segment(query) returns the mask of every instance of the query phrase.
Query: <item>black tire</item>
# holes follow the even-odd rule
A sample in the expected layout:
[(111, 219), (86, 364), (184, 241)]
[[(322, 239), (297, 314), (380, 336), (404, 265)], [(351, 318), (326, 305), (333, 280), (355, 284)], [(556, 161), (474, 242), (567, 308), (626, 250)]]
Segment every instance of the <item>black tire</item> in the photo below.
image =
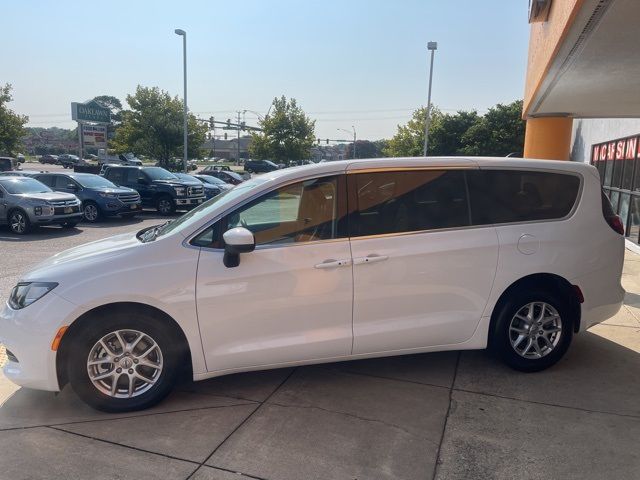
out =
[[(98, 314), (86, 323), (75, 334), (69, 346), (67, 369), (70, 384), (80, 398), (95, 409), (107, 412), (125, 412), (146, 409), (160, 402), (171, 392), (185, 357), (181, 342), (177, 342), (175, 333), (156, 317), (137, 311), (129, 313)], [(125, 397), (118, 398), (99, 390), (90, 378), (88, 361), (99, 341), (114, 331), (138, 331), (152, 339), (160, 349), (161, 370), (151, 387), (129, 398)], [(151, 378), (149, 372), (139, 370), (148, 367), (138, 364), (127, 370), (116, 373), (119, 379), (116, 384), (119, 395), (126, 395), (123, 390), (129, 383), (128, 371)], [(121, 363), (105, 364), (98, 365), (98, 376), (102, 370), (115, 371)], [(115, 340), (109, 346), (119, 355), (120, 362), (124, 360), (121, 349), (116, 347), (120, 344)], [(153, 344), (140, 342), (136, 348), (138, 352)], [(112, 376), (105, 379), (107, 385), (102, 388), (110, 388)], [(140, 382), (140, 388), (147, 388), (148, 383)], [(133, 352), (128, 358), (134, 359)]]
[(250, 174), (252, 173), (252, 169), (250, 168), (245, 168), (245, 172)]
[(172, 197), (169, 195), (162, 195), (157, 198), (156, 203), (156, 207), (159, 213), (166, 215), (171, 215), (175, 213), (176, 207)]
[(71, 221), (69, 222), (65, 222), (61, 224), (62, 227), (66, 229), (71, 229), (76, 228), (79, 222), (77, 221)]
[[(556, 294), (544, 289), (534, 289), (525, 291), (516, 291), (510, 296), (497, 313), (491, 344), (492, 349), (507, 365), (516, 370), (526, 372), (534, 372), (543, 370), (556, 364), (564, 355), (572, 342), (574, 318), (571, 309), (566, 302)], [(528, 307), (533, 304), (532, 321), (527, 324), (525, 312), (529, 312)], [(544, 311), (545, 318), (538, 323), (543, 304), (547, 304)], [(558, 314), (559, 319), (550, 320)], [(526, 353), (525, 350), (528, 346), (532, 347)], [(535, 358), (531, 355), (542, 355)], [(554, 348), (548, 347), (550, 343)], [(562, 325), (557, 324), (558, 320)]]
[(8, 225), (11, 232), (18, 235), (23, 235), (28, 233), (31, 229), (31, 224), (28, 216), (23, 210), (19, 209), (15, 209), (10, 211), (9, 212), (7, 218)]
[(95, 223), (99, 221), (102, 217), (102, 213), (99, 207), (95, 202), (91, 201), (87, 201), (82, 204), (83, 214), (83, 218), (85, 222), (91, 223)]

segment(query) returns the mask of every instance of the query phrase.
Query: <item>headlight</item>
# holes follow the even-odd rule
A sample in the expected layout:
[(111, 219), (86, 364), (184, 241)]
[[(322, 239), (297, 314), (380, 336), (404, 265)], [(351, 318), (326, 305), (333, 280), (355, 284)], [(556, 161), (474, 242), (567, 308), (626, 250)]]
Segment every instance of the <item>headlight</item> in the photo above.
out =
[(50, 216), (54, 214), (54, 207), (46, 205), (39, 205), (34, 207), (34, 214), (37, 216)]
[(175, 190), (177, 196), (185, 196), (186, 194), (186, 188), (184, 187), (174, 187), (174, 191)]
[(104, 198), (117, 198), (117, 194), (111, 193), (98, 193), (98, 195)]
[(41, 298), (56, 287), (59, 283), (51, 282), (21, 282), (14, 287), (8, 301), (10, 307), (15, 310), (24, 308)]

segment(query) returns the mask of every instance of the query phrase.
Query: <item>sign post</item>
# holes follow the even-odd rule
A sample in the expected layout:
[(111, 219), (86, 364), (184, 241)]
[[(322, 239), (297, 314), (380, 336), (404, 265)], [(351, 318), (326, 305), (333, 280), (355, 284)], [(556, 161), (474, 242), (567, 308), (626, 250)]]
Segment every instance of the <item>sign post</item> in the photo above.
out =
[[(79, 157), (83, 159), (85, 141), (91, 138), (93, 138), (86, 143), (99, 148), (98, 143), (106, 149), (106, 126), (99, 126), (101, 124), (105, 125), (111, 123), (110, 110), (95, 100), (91, 100), (85, 103), (71, 102), (72, 120), (78, 121), (79, 149)], [(101, 135), (103, 131), (105, 135)], [(99, 124), (98, 126), (92, 124)]]

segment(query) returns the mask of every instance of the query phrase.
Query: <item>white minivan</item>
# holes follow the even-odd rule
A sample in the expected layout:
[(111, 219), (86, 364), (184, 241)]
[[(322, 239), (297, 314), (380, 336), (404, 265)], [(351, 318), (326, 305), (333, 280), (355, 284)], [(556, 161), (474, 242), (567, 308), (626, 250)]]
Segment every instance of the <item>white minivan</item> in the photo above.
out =
[(623, 226), (602, 192), (597, 169), (582, 163), (495, 158), (395, 158), (323, 163), (269, 172), (243, 183), (169, 223), (80, 246), (55, 255), (26, 274), (15, 287), (0, 317), (0, 342), (7, 347), (6, 377), (25, 387), (56, 391), (69, 382), (79, 396), (95, 408), (111, 412), (146, 408), (166, 397), (180, 371), (188, 367), (195, 381), (241, 371), (434, 351), (492, 348), (511, 368), (533, 372), (554, 365), (565, 354), (573, 335), (616, 314), (625, 296), (620, 283), (624, 252)]

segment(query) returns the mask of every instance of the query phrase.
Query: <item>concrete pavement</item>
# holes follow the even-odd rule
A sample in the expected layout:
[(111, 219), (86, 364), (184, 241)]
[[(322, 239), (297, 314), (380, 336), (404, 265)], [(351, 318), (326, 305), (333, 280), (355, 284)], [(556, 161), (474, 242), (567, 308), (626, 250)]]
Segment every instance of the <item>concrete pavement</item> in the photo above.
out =
[[(185, 380), (165, 402), (147, 411), (114, 415), (99, 413), (84, 405), (68, 387), (59, 394), (18, 389), (0, 376), (0, 479), (79, 478), (238, 480), (249, 478), (271, 480), (304, 479), (565, 479), (640, 478), (640, 256), (627, 253), (623, 282), (628, 292), (625, 307), (616, 317), (577, 336), (565, 359), (548, 371), (525, 375), (508, 369), (484, 352), (446, 352), (241, 374), (195, 383)], [(32, 262), (45, 253), (36, 238)], [(30, 242), (8, 243), (16, 254)], [(18, 276), (23, 265), (13, 265), (14, 277)], [(65, 241), (80, 242), (74, 235)], [(2, 298), (8, 293), (2, 283)]]

